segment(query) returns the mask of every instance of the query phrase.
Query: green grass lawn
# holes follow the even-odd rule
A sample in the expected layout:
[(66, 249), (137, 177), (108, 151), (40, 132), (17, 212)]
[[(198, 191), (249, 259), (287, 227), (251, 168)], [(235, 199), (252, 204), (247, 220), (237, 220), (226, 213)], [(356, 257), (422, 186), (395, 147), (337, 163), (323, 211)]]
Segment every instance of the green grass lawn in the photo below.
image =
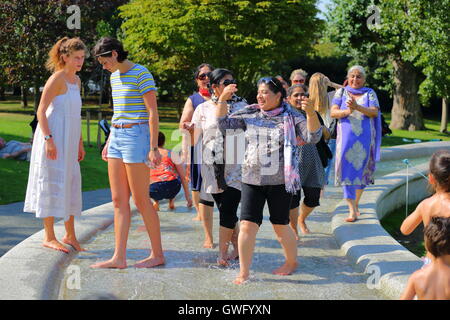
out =
[[(90, 146), (87, 145), (87, 127), (86, 120), (83, 120), (82, 126), (86, 152), (87, 152), (86, 158), (81, 164), (81, 168), (83, 183), (83, 191), (92, 190), (109, 187), (107, 173), (107, 167), (106, 162), (102, 161), (100, 156), (100, 152), (97, 148), (97, 133), (98, 131), (97, 120), (91, 120), (90, 129)], [(29, 162), (0, 159), (0, 204), (5, 204), (23, 200), (27, 183)], [(28, 141), (31, 135), (31, 130), (29, 123), (33, 119), (31, 107), (26, 110), (30, 114), (18, 113), (13, 113), (19, 109), (23, 109), (18, 101), (0, 101), (0, 136), (8, 140)], [(393, 135), (384, 137), (382, 142), (382, 146), (390, 146), (411, 143), (403, 141), (403, 138), (410, 139), (419, 139), (423, 141), (429, 141), (435, 139), (450, 140), (450, 136), (439, 133), (439, 121), (426, 120), (427, 131), (410, 132), (405, 130), (393, 130)], [(178, 126), (178, 113), (174, 104), (168, 104), (159, 106), (160, 118), (160, 129), (166, 136), (166, 147), (170, 149), (180, 143), (180, 139), (176, 134), (172, 140), (172, 133)], [(95, 110), (99, 107), (88, 105), (83, 108), (84, 111), (88, 109)], [(104, 141), (103, 133), (101, 133), (101, 142)], [(387, 114), (385, 119), (389, 122), (390, 118)]]
[[(87, 130), (86, 119), (82, 123), (83, 136), (85, 144), (86, 155), (85, 160), (80, 163), (82, 176), (82, 190), (86, 191), (100, 189), (109, 187), (107, 171), (107, 163), (102, 160), (100, 155), (100, 151), (97, 147), (97, 126), (96, 122), (91, 122), (91, 141), (92, 147), (87, 146)], [(0, 159), (0, 205), (24, 200), (28, 177), (29, 163), (22, 161)], [(31, 128), (28, 123), (34, 118), (30, 115), (10, 113), (0, 113), (0, 136), (8, 140), (15, 140), (27, 142), (31, 135)], [(180, 143), (179, 139), (174, 140), (170, 139), (172, 132), (178, 127), (177, 123), (160, 122), (160, 129), (166, 136), (166, 147), (171, 148)], [(101, 142), (104, 142), (104, 136), (101, 132)]]

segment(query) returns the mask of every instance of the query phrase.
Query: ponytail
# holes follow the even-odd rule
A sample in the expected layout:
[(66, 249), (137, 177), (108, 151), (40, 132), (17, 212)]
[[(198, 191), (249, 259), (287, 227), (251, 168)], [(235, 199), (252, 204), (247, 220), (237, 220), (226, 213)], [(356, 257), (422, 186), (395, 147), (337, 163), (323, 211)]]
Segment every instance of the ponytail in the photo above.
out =
[(46, 63), (46, 69), (51, 72), (55, 72), (64, 68), (65, 64), (62, 55), (70, 55), (72, 52), (82, 50), (86, 51), (86, 47), (82, 41), (78, 38), (74, 38), (64, 37), (56, 42), (56, 43), (49, 52), (49, 56)]

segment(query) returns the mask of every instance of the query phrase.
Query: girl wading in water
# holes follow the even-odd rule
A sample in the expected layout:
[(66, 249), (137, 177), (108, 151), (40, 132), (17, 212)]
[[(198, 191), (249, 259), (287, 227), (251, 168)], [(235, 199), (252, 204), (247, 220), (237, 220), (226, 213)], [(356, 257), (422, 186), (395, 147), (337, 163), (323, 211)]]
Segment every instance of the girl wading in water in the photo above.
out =
[(157, 213), (152, 205), (148, 193), (149, 179), (149, 169), (145, 162), (150, 161), (150, 165), (154, 167), (160, 164), (161, 156), (158, 150), (159, 117), (158, 117), (155, 82), (152, 75), (145, 67), (127, 60), (128, 51), (124, 51), (122, 44), (118, 40), (111, 38), (102, 38), (96, 45), (93, 51), (102, 67), (111, 72), (111, 81), (114, 109), (111, 134), (102, 152), (102, 158), (108, 162), (108, 171), (114, 210), (115, 250), (113, 257), (107, 261), (94, 264), (92, 268), (127, 268), (126, 248), (131, 220), (131, 213), (129, 199), (131, 194), (138, 210), (141, 214), (151, 243), (151, 253), (149, 257), (137, 263), (134, 267), (154, 267), (165, 263), (161, 242), (160, 223)]

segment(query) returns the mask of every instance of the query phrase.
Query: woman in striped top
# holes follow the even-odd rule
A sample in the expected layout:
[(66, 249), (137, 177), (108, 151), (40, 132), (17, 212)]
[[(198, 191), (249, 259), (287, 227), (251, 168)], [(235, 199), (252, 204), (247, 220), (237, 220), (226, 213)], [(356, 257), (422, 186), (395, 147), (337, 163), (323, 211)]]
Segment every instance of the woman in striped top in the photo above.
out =
[(137, 263), (134, 267), (154, 267), (165, 263), (161, 242), (160, 223), (157, 213), (151, 204), (148, 194), (149, 176), (149, 169), (146, 164), (149, 160), (151, 166), (159, 165), (161, 158), (158, 149), (159, 118), (158, 118), (155, 82), (150, 72), (144, 67), (127, 60), (128, 51), (124, 51), (122, 44), (118, 40), (111, 38), (103, 38), (98, 41), (93, 51), (103, 68), (111, 72), (111, 81), (114, 109), (111, 134), (102, 152), (102, 159), (108, 162), (108, 171), (114, 210), (115, 240), (115, 251), (113, 256), (110, 260), (92, 265), (93, 268), (127, 268), (126, 247), (131, 219), (129, 200), (131, 194), (138, 210), (141, 214), (151, 242), (151, 256)]

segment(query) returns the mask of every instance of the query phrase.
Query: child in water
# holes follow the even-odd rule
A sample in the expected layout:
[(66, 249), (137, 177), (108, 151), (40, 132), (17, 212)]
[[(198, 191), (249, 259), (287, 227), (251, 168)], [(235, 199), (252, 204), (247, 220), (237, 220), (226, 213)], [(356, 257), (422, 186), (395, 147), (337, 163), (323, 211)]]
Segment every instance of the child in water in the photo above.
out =
[[(450, 152), (445, 150), (441, 150), (434, 153), (431, 158), (430, 163), (429, 183), (435, 191), (434, 195), (424, 200), (417, 206), (416, 210), (405, 219), (400, 228), (401, 232), (405, 235), (411, 234), (422, 221), (425, 227), (428, 225), (432, 217), (437, 216), (450, 218)], [(429, 264), (431, 257), (429, 253), (425, 259), (425, 264)]]
[(450, 218), (438, 217), (432, 217), (425, 229), (425, 245), (427, 250), (431, 256), (431, 262), (428, 266), (417, 271), (412, 274), (408, 281), (407, 287), (401, 297), (402, 300), (412, 300), (416, 295), (418, 300), (450, 300)]

